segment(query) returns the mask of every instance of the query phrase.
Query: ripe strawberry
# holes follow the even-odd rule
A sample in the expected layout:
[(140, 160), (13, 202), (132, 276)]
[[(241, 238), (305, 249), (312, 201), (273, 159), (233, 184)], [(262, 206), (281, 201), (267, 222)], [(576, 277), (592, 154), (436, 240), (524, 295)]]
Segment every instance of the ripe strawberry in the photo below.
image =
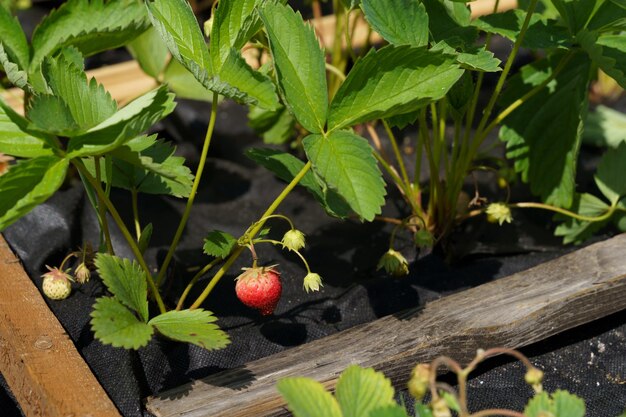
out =
[(237, 296), (242, 303), (249, 307), (258, 309), (262, 315), (268, 315), (272, 314), (279, 301), (282, 290), (282, 285), (280, 281), (280, 273), (272, 266), (264, 267), (244, 268), (244, 272), (236, 278), (237, 282), (235, 288)]
[(43, 279), (42, 289), (45, 295), (49, 298), (55, 300), (59, 300), (67, 298), (71, 292), (71, 283), (72, 277), (66, 272), (58, 268), (52, 268), (46, 265), (48, 272), (42, 275)]

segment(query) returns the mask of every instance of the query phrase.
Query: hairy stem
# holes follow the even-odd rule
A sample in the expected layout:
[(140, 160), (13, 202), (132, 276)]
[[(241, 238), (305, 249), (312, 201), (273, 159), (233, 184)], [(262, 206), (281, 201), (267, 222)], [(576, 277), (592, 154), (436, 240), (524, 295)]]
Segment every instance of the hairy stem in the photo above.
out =
[(541, 203), (531, 202), (523, 202), (519, 203), (508, 204), (510, 207), (521, 208), (533, 208), (546, 210), (555, 212), (573, 218), (577, 220), (591, 222), (597, 222), (606, 220), (610, 218), (618, 208), (615, 204), (609, 207), (609, 209), (604, 213), (598, 216), (587, 216), (576, 213), (569, 210), (565, 209), (559, 207)]

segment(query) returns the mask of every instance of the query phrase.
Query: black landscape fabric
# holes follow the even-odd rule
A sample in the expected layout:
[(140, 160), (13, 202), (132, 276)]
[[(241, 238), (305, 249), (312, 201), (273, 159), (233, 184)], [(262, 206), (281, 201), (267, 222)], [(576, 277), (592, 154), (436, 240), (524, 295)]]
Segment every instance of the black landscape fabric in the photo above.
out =
[[(272, 247), (258, 247), (261, 264), (279, 264), (283, 281), (283, 296), (273, 316), (265, 317), (242, 305), (235, 296), (233, 279), (242, 267), (250, 266), (250, 256), (246, 252), (218, 285), (203, 307), (218, 315), (220, 327), (229, 333), (232, 343), (224, 350), (209, 352), (197, 347), (156, 338), (146, 347), (134, 352), (107, 346), (95, 341), (88, 322), (94, 299), (106, 294), (98, 277), (74, 291), (66, 301), (47, 301), (108, 394), (125, 417), (146, 416), (141, 399), (179, 385), (337, 332), (518, 271), (549, 260), (577, 248), (561, 246), (551, 234), (548, 218), (520, 212), (513, 224), (500, 227), (477, 219), (454, 239), (469, 256), (451, 265), (433, 253), (417, 260), (407, 235), (398, 241), (407, 257), (414, 259), (409, 277), (394, 279), (376, 271), (377, 260), (387, 248), (391, 228), (382, 224), (331, 220), (304, 190), (295, 190), (278, 211), (289, 216), (307, 236), (305, 254), (313, 270), (324, 278), (324, 288), (318, 293), (306, 294), (301, 287), (305, 270), (296, 257)], [(171, 284), (167, 301), (172, 306), (196, 268), (209, 260), (201, 251), (204, 236), (211, 230), (218, 229), (238, 236), (264, 211), (285, 184), (243, 157), (241, 148), (260, 145), (245, 125), (245, 111), (227, 102), (232, 111), (222, 111), (211, 157), (192, 215), (167, 280)], [(545, 386), (548, 390), (567, 389), (587, 400), (587, 417), (615, 417), (626, 408), (626, 314), (621, 313), (558, 336), (524, 350), (545, 373)], [(97, 244), (98, 228), (94, 211), (76, 181), (6, 231), (4, 235), (39, 289), (45, 265), (58, 266), (65, 255), (87, 241)], [(524, 371), (519, 363), (496, 359), (493, 366), (481, 370), (470, 382), (471, 408), (506, 407), (521, 410), (532, 393), (523, 380)], [(155, 196), (140, 196), (142, 224), (153, 223), (155, 232), (146, 256), (150, 266), (162, 262), (185, 201)], [(20, 415), (8, 391), (0, 390), (0, 416)], [(114, 192), (113, 200), (127, 216), (131, 211), (127, 192)], [(119, 256), (131, 256), (117, 230), (113, 230), (114, 245)], [(194, 161), (198, 144), (180, 142), (178, 151)], [(192, 122), (193, 105), (185, 102), (178, 107), (179, 116)], [(397, 216), (398, 206), (391, 197), (384, 213)], [(271, 231), (279, 239), (286, 228), (279, 221)], [(196, 295), (202, 288), (207, 278), (196, 286)], [(192, 137), (203, 137), (198, 131)]]

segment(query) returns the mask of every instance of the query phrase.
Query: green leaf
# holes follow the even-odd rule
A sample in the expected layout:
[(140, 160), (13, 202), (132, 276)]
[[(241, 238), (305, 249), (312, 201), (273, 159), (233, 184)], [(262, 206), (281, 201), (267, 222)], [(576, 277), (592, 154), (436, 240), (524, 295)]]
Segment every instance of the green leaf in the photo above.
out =
[(315, 35), (313, 27), (304, 23), (300, 14), (293, 11), (290, 7), (272, 3), (268, 3), (261, 9), (260, 14), (263, 21), (268, 35), (275, 68), (280, 88), (287, 106), (290, 111), (304, 128), (313, 133), (321, 133), (326, 123), (328, 108), (328, 97), (324, 54)]
[[(271, 171), (284, 181), (289, 182), (300, 172), (306, 164), (291, 154), (272, 149), (262, 148), (251, 148), (246, 151), (246, 155), (253, 160)], [(329, 214), (336, 217), (343, 218), (348, 216), (350, 209), (344, 200), (333, 190), (320, 183), (313, 173), (309, 170), (298, 184), (307, 189)]]
[(114, 297), (124, 305), (138, 313), (140, 317), (144, 322), (148, 322), (147, 281), (145, 273), (137, 262), (102, 253), (99, 253), (95, 260), (95, 265), (101, 278)]
[(252, 103), (258, 106), (272, 110), (278, 108), (279, 104), (274, 83), (266, 75), (252, 69), (238, 51), (232, 49), (218, 72), (221, 81), (233, 86), (245, 96), (238, 95), (230, 97), (239, 100), (245, 103)]
[(286, 401), (288, 409), (293, 413), (295, 417), (344, 417), (338, 403), (330, 393), (326, 391), (323, 385), (313, 380), (305, 378), (286, 378), (279, 381), (277, 385), (277, 389)]
[(626, 30), (626, 2), (623, 0), (606, 0), (601, 4), (592, 17), (587, 26), (588, 30), (596, 30), (603, 32), (621, 31)]
[(28, 76), (26, 72), (20, 69), (19, 65), (13, 62), (6, 52), (2, 42), (0, 42), (0, 68), (3, 68), (10, 83), (19, 88), (24, 89), (30, 89), (30, 85), (28, 83)]
[(221, 68), (222, 64), (227, 61), (232, 49), (239, 51), (245, 44), (261, 27), (261, 23), (256, 9), (264, 0), (226, 0), (219, 3), (213, 18), (213, 24), (210, 36), (210, 53), (213, 63), (214, 68)]
[(43, 132), (68, 137), (79, 133), (80, 128), (74, 119), (68, 106), (61, 98), (51, 95), (43, 94), (32, 97), (26, 112), (27, 117), (32, 123), (29, 128)]
[(551, 412), (552, 408), (551, 401), (549, 394), (544, 391), (535, 395), (527, 404), (524, 410), (524, 416), (529, 417), (540, 417), (540, 413), (545, 412)]
[(168, 64), (163, 75), (163, 81), (168, 84), (169, 89), (175, 93), (178, 99), (179, 98), (198, 100), (209, 102), (212, 102), (213, 97), (213, 93), (205, 88), (179, 61), (172, 59)]
[(430, 409), (427, 405), (417, 403), (415, 406), (416, 416), (417, 417), (433, 417), (432, 411)]
[[(519, 107), (503, 121), (503, 126), (500, 131), (500, 138), (507, 142), (507, 157), (514, 159), (516, 171), (521, 173), (522, 180), (530, 183), (531, 191), (542, 198), (546, 203), (568, 208), (572, 203), (575, 186), (576, 165), (582, 137), (582, 124), (587, 106), (587, 88), (590, 70), (590, 62), (584, 54), (580, 53), (572, 58), (558, 76), (544, 89)], [(550, 76), (553, 69), (563, 56), (559, 54), (522, 68), (519, 75), (510, 80), (508, 89), (502, 99), (504, 107)]]
[(34, 157), (52, 155), (53, 153), (51, 146), (46, 138), (41, 138), (25, 132), (28, 122), (9, 107), (0, 101), (0, 152), (17, 157)]
[(248, 124), (256, 133), (262, 137), (264, 142), (268, 144), (283, 144), (289, 141), (295, 133), (295, 120), (285, 107), (281, 106), (276, 110), (269, 110), (254, 106), (250, 108), (248, 116)]
[(555, 417), (584, 417), (585, 413), (585, 405), (582, 399), (566, 391), (558, 390), (552, 394), (554, 403)]
[(72, 138), (69, 143), (68, 150), (68, 155), (72, 157), (103, 154), (120, 146), (139, 135), (174, 110), (175, 105), (173, 101), (174, 96), (168, 93), (164, 85), (139, 97), (96, 126), (92, 128), (84, 134)]
[[(555, 228), (555, 235), (563, 237), (563, 244), (575, 243), (578, 244), (590, 237), (596, 232), (606, 225), (609, 221), (595, 222), (582, 221), (569, 217), (561, 216), (556, 217), (564, 221)], [(593, 195), (585, 193), (586, 194), (575, 194), (571, 210), (580, 215), (596, 217), (606, 213), (609, 209), (609, 205)]]
[[(8, 61), (16, 64), (19, 69), (24, 70), (28, 68), (30, 57), (30, 52), (26, 37), (17, 18), (12, 15), (8, 10), (0, 6), (0, 38), (3, 49)], [(4, 62), (0, 62), (5, 69), (5, 72), (9, 73)]]
[[(154, 28), (150, 28), (132, 41), (128, 43), (127, 47), (131, 54), (137, 61), (144, 72), (153, 78), (157, 79), (165, 68), (168, 58), (168, 49), (157, 32)], [(174, 60), (172, 62), (178, 62)]]
[(589, 54), (593, 60), (603, 71), (614, 79), (624, 88), (626, 88), (626, 38), (622, 34), (618, 35), (605, 34), (598, 37), (597, 34), (590, 32), (581, 32), (578, 37), (583, 47)]
[(417, 0), (389, 0), (385, 1), (375, 0), (363, 0), (361, 5), (366, 19), (375, 31), (379, 33), (383, 38), (392, 44), (399, 45), (424, 46), (428, 44), (429, 35), (428, 26), (428, 17), (426, 9), (422, 3)]
[(229, 336), (214, 323), (217, 319), (211, 312), (201, 309), (192, 310), (170, 311), (155, 317), (148, 322), (153, 326), (163, 335), (174, 340), (190, 343), (201, 347), (208, 350), (214, 350), (223, 348), (230, 343)]
[(454, 57), (422, 48), (403, 46), (397, 47), (390, 45), (377, 51), (373, 50), (357, 62), (336, 94), (331, 105), (328, 125), (330, 130), (336, 130), (363, 122), (380, 118), (385, 118), (414, 111), (433, 101), (441, 99), (462, 75), (463, 71), (455, 61)]
[(354, 417), (369, 416), (372, 410), (385, 406), (395, 405), (394, 394), (394, 390), (389, 379), (386, 378), (382, 373), (378, 372), (371, 368), (364, 368), (354, 365), (343, 371), (338, 381), (336, 388), (336, 398), (339, 403), (344, 417)]
[(449, 91), (447, 97), (450, 107), (451, 114), (455, 119), (460, 121), (464, 116), (468, 108), (471, 99), (472, 99), (474, 91), (474, 84), (472, 76), (470, 72), (465, 72), (463, 76), (454, 85)]
[(385, 185), (380, 171), (373, 156), (371, 147), (365, 139), (353, 133), (346, 131), (335, 131), (327, 137), (320, 135), (311, 135), (304, 139), (303, 143), (307, 156), (312, 163), (314, 171), (333, 189), (345, 200), (352, 210), (365, 220), (370, 221), (381, 212), (381, 207), (384, 203)]
[(204, 241), (203, 250), (205, 254), (218, 258), (226, 258), (230, 253), (237, 243), (237, 239), (229, 233), (217, 230), (212, 230), (207, 236)]
[[(77, 67), (66, 53), (65, 49), (55, 58), (45, 58), (43, 66), (43, 72), (50, 88), (55, 96), (63, 100), (70, 112), (72, 118), (80, 130), (87, 130), (113, 115), (117, 109), (117, 104), (106, 90), (93, 77), (89, 82), (82, 67)], [(66, 51), (71, 55), (71, 51)]]
[[(368, 417), (408, 417), (407, 411), (403, 406), (396, 404), (390, 405), (374, 409), (368, 414)], [(418, 417), (427, 417), (424, 415), (418, 415)]]
[(624, 175), (624, 169), (626, 166), (626, 143), (622, 142), (617, 149), (609, 149), (604, 155), (597, 169), (596, 175), (594, 176), (596, 184), (602, 193), (612, 204), (616, 204), (619, 200), (626, 196), (626, 178)]
[(569, 29), (570, 33), (574, 35), (584, 28), (597, 5), (600, 0), (552, 0), (553, 3), (557, 10)]
[(478, 36), (477, 28), (469, 26), (471, 21), (471, 14), (466, 5), (462, 3), (458, 3), (448, 0), (423, 0), (422, 2), (426, 8), (429, 18), (429, 29), (432, 39), (435, 43), (444, 41), (455, 49), (459, 48), (463, 50), (467, 47), (473, 47)]
[[(34, 31), (32, 39), (33, 54), (29, 68), (29, 74), (36, 74), (45, 57), (53, 55), (56, 50), (64, 46), (75, 46), (86, 56), (121, 46), (140, 34), (150, 26), (143, 5), (135, 0), (112, 0), (105, 2), (97, 0), (70, 0), (48, 15)], [(39, 79), (37, 85), (39, 91), (45, 91)]]
[[(523, 40), (522, 46), (532, 49), (542, 49), (553, 48), (559, 46), (568, 46), (571, 42), (572, 38), (562, 26), (558, 26), (556, 21), (548, 20), (537, 14), (533, 14)], [(475, 20), (472, 24), (481, 30), (486, 32), (500, 35), (514, 41), (518, 38), (527, 13), (525, 10), (515, 9), (500, 13), (487, 15)]]
[[(165, 141), (156, 140), (156, 135), (138, 137), (111, 152), (112, 175), (111, 182), (113, 186), (130, 190), (136, 190), (143, 193), (154, 194), (165, 194), (177, 197), (186, 197), (190, 194), (194, 177), (189, 168), (184, 165), (185, 161), (183, 157), (174, 156), (175, 148)], [(86, 160), (85, 164), (90, 171), (95, 174), (92, 160)], [(103, 172), (106, 168), (105, 161), (101, 161)]]
[(599, 147), (604, 147), (617, 148), (621, 143), (626, 142), (626, 114), (602, 105), (598, 105), (595, 110), (588, 113), (585, 123), (585, 129), (583, 135), (583, 143)]
[(144, 254), (147, 249), (150, 243), (153, 231), (153, 227), (152, 223), (149, 223), (149, 224), (145, 226), (143, 230), (141, 232), (140, 237), (137, 243), (141, 253)]
[(458, 52), (446, 43), (442, 41), (435, 45), (429, 50), (432, 52), (439, 51), (452, 56), (456, 56), (457, 63), (461, 64), (461, 67), (475, 71), (492, 72), (497, 72), (502, 70), (500, 67), (501, 61), (495, 57), (493, 53), (487, 50), (483, 47), (470, 48), (466, 48), (466, 52)]
[(63, 183), (69, 163), (67, 159), (60, 159), (55, 156), (43, 156), (37, 158), (26, 160), (14, 166), (6, 173), (0, 177), (0, 194), (2, 198), (0, 202), (0, 232), (53, 195)]
[(127, 349), (137, 349), (148, 344), (152, 337), (153, 331), (152, 326), (138, 320), (136, 316), (131, 311), (118, 301), (111, 297), (100, 297), (94, 305), (94, 309), (91, 314), (91, 328), (98, 340), (105, 344), (109, 344), (115, 347), (121, 347)]

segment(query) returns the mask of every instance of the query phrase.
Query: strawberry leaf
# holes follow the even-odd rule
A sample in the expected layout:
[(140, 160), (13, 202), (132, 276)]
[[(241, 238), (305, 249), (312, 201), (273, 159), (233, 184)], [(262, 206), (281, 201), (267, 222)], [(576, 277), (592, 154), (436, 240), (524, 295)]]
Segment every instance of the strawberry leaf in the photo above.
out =
[(229, 336), (214, 323), (217, 319), (211, 312), (200, 309), (191, 310), (171, 311), (155, 317), (148, 323), (153, 326), (163, 335), (174, 340), (190, 343), (201, 347), (207, 350), (214, 350), (223, 348), (230, 343)]
[(95, 265), (100, 276), (110, 292), (114, 295), (115, 299), (139, 314), (140, 318), (146, 323), (148, 319), (147, 284), (145, 273), (137, 263), (128, 259), (124, 259), (106, 254), (100, 253), (95, 260)]
[(369, 416), (372, 410), (385, 406), (396, 405), (394, 398), (394, 390), (389, 379), (386, 378), (382, 373), (378, 372), (371, 368), (365, 369), (355, 365), (349, 367), (341, 374), (336, 387), (336, 397), (340, 405), (342, 411), (343, 417), (352, 417)]
[(325, 390), (324, 386), (320, 383), (310, 379), (298, 377), (299, 378), (286, 378), (279, 381), (277, 385), (277, 389), (286, 401), (288, 409), (293, 413), (295, 417), (344, 417), (338, 403), (331, 393)]
[(363, 0), (361, 5), (366, 19), (375, 31), (391, 44), (398, 45), (427, 46), (429, 37), (428, 24), (428, 16), (424, 6), (419, 0), (388, 0), (384, 1), (376, 0)]
[(28, 121), (18, 114), (0, 100), (0, 152), (10, 155), (20, 157), (34, 157), (52, 155), (53, 143), (45, 136), (40, 137), (26, 132)]
[(94, 309), (91, 314), (91, 328), (98, 340), (105, 344), (109, 344), (115, 347), (121, 347), (127, 349), (137, 349), (148, 344), (152, 336), (154, 330), (150, 325), (138, 320), (136, 316), (127, 308), (117, 300), (111, 297), (100, 297), (94, 305)]
[(210, 231), (205, 239), (203, 249), (205, 254), (218, 258), (226, 258), (237, 243), (237, 239), (230, 234), (219, 230)]

